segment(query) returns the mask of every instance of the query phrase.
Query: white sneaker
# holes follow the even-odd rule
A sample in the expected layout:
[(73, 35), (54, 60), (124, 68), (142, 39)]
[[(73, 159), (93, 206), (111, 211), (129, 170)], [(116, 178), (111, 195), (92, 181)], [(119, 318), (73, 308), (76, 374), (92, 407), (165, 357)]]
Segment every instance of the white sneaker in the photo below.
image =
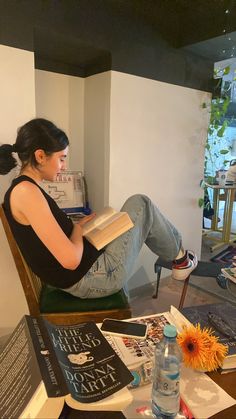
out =
[(174, 261), (172, 267), (172, 278), (176, 280), (180, 280), (182, 281), (186, 279), (190, 274), (197, 266), (198, 262), (197, 256), (194, 251), (189, 250), (185, 251), (187, 252), (186, 258), (182, 263), (178, 263), (178, 261)]

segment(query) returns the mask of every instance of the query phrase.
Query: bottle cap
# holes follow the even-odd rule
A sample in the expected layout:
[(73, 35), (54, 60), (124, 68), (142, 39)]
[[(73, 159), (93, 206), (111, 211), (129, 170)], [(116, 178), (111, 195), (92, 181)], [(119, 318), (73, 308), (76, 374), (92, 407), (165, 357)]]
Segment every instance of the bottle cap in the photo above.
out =
[(164, 330), (163, 332), (165, 337), (173, 338), (177, 336), (177, 330), (175, 326), (173, 325), (166, 325), (164, 326)]

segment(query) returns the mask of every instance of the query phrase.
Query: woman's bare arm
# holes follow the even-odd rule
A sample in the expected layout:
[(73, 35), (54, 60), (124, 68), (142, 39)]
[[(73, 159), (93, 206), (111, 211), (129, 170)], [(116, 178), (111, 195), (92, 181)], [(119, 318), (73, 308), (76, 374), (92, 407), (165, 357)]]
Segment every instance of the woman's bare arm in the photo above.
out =
[(38, 187), (30, 182), (24, 181), (17, 185), (13, 190), (11, 194), (10, 201), (11, 208), (13, 215), (17, 221), (23, 224), (30, 225), (40, 239), (52, 254), (64, 268), (74, 270), (79, 264), (81, 260), (83, 252), (82, 228), (78, 225), (75, 224), (70, 238), (66, 236), (54, 217), (47, 202), (47, 201)]

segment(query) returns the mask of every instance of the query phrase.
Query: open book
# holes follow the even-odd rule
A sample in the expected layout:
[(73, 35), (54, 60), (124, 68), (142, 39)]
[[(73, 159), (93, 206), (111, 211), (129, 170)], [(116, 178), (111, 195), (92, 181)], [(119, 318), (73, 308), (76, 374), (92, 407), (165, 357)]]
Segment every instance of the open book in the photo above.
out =
[(99, 250), (118, 237), (133, 227), (133, 223), (129, 216), (126, 212), (118, 212), (110, 207), (106, 207), (100, 212), (98, 212), (94, 218), (83, 226), (83, 234), (89, 242), (90, 242)]
[(0, 418), (58, 418), (65, 401), (72, 408), (82, 410), (120, 410), (132, 401), (132, 395), (126, 387), (133, 379), (132, 375), (104, 337), (95, 323), (83, 323), (75, 325), (61, 326), (53, 325), (42, 319), (30, 316), (24, 316), (5, 346), (0, 356)]

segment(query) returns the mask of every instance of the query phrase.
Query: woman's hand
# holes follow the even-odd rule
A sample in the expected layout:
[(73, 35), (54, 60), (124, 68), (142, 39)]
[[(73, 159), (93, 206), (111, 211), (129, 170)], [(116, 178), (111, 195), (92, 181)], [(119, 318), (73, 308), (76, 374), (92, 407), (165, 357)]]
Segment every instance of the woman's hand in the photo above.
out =
[(82, 227), (88, 222), (92, 220), (96, 215), (96, 213), (92, 213), (94, 214), (91, 214), (87, 216), (85, 216), (82, 218), (77, 222), (75, 223), (78, 224)]

